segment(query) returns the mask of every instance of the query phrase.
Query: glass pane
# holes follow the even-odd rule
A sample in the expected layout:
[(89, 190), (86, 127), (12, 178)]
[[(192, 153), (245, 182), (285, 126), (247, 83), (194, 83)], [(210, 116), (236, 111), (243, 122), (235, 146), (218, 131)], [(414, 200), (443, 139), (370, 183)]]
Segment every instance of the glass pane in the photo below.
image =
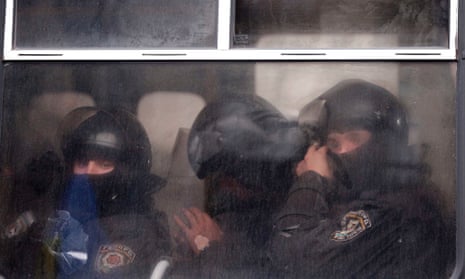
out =
[(27, 1), (16, 1), (16, 14), (14, 39), (16, 48), (139, 48), (216, 48), (217, 18), (217, 1), (205, 0), (186, 1), (182, 0), (151, 0), (123, 1), (115, 0), (105, 1), (73, 0), (67, 1), (45, 0), (31, 0)]
[[(163, 63), (11, 63), (5, 67), (1, 156), (0, 216), (2, 233), (0, 263), (0, 272), (7, 278), (40, 272), (61, 274), (64, 265), (54, 255), (46, 254), (49, 248), (69, 253), (65, 238), (51, 221), (61, 220), (53, 212), (79, 202), (83, 204), (70, 215), (76, 220), (76, 250), (89, 258), (86, 264), (73, 264), (66, 270), (77, 276), (97, 272), (125, 272), (124, 277), (149, 278), (150, 269), (166, 255), (173, 264), (172, 275), (196, 278), (263, 278), (272, 273), (278, 278), (313, 276), (315, 271), (335, 272), (369, 274), (384, 274), (388, 277), (412, 278), (411, 272), (423, 272), (422, 278), (449, 277), (454, 266), (456, 182), (455, 83), (456, 63), (438, 62), (328, 62), (324, 63), (172, 62)], [(332, 115), (356, 112), (367, 98), (354, 97), (339, 103), (326, 94), (324, 107), (313, 106), (314, 117), (307, 117), (305, 106), (342, 80), (361, 79), (371, 83), (373, 94), (384, 94), (388, 105), (370, 108), (349, 124), (349, 116), (338, 120), (342, 126), (330, 125)], [(121, 127), (138, 127), (138, 125), (90, 124), (95, 111), (64, 121), (69, 112), (83, 106), (96, 106), (106, 109), (101, 123), (117, 118), (110, 108), (121, 107), (132, 113), (145, 129), (152, 151), (147, 153), (122, 152), (126, 147), (144, 138), (141, 132), (131, 133)], [(319, 170), (302, 172), (308, 178), (319, 178), (338, 188), (319, 188), (313, 179), (302, 184), (298, 173), (308, 145), (314, 140), (330, 149), (325, 160), (336, 160), (331, 165), (332, 180)], [(368, 139), (356, 134), (349, 137), (352, 151), (364, 158), (364, 167), (352, 168), (336, 164), (350, 153), (339, 152), (335, 143), (346, 144), (344, 133), (359, 130), (368, 132)], [(305, 230), (282, 229), (282, 220), (287, 220), (290, 207), (304, 210), (301, 215), (322, 225), (315, 229), (309, 221)], [(89, 175), (89, 184), (73, 180), (79, 171), (99, 156), (109, 156), (101, 167), (113, 168), (109, 173)], [(182, 209), (196, 207), (203, 214), (199, 220), (210, 220), (210, 230), (200, 230), (188, 238), (179, 223), (194, 227), (194, 220)], [(72, 190), (78, 185), (96, 192), (96, 211), (83, 220), (82, 213), (93, 204), (91, 191), (74, 196)], [(301, 203), (292, 194), (299, 185), (316, 186), (311, 193), (320, 193), (317, 199), (303, 193)], [(101, 134), (87, 132), (102, 128), (118, 140), (99, 141)], [(351, 171), (366, 170), (369, 181), (357, 180)], [(151, 156), (150, 176), (136, 162), (147, 164), (146, 155)], [(156, 183), (129, 183), (154, 176)], [(345, 249), (332, 257), (324, 257), (318, 252), (331, 253)], [(104, 185), (94, 179), (114, 177)], [(367, 145), (371, 148), (368, 157), (360, 155)], [(363, 93), (365, 89), (348, 92), (341, 95)], [(56, 232), (57, 242), (50, 241), (51, 232)], [(90, 237), (87, 244), (79, 240), (82, 235)], [(83, 152), (68, 152), (70, 145)], [(205, 150), (194, 149), (203, 141)], [(76, 137), (57, 136), (74, 132)], [(338, 171), (347, 172), (347, 180)], [(136, 146), (144, 150), (145, 142)], [(334, 105), (345, 109), (332, 110)], [(405, 122), (403, 111), (409, 114)], [(426, 195), (433, 192), (434, 200)], [(147, 201), (151, 207), (142, 207)]]
[(449, 4), (447, 0), (420, 1), (410, 0), (372, 0), (368, 1), (360, 0), (314, 0), (310, 1), (294, 0), (277, 1), (257, 0), (236, 0), (236, 13), (234, 46), (241, 48), (263, 48), (267, 49), (280, 48), (385, 48), (408, 47), (448, 47)]

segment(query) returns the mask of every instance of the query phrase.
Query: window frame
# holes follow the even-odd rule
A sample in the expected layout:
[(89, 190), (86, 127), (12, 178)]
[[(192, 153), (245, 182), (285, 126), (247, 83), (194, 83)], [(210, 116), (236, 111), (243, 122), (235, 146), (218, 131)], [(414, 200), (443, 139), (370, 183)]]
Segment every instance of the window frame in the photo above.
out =
[[(300, 60), (314, 61), (325, 60), (375, 60), (379, 62), (386, 60), (433, 60), (439, 62), (447, 60), (457, 62), (456, 115), (456, 158), (451, 158), (456, 160), (456, 247), (455, 268), (450, 278), (465, 278), (465, 172), (461, 171), (465, 166), (465, 102), (465, 28), (458, 28), (458, 26), (465, 27), (465, 0), (451, 0), (450, 15), (449, 48), (440, 48), (439, 53), (426, 49), (407, 49), (395, 49), (379, 50), (366, 49), (363, 54), (353, 50), (339, 50), (333, 53), (330, 49), (327, 55), (322, 55), (317, 49), (307, 53), (302, 50), (296, 51), (291, 55), (277, 51), (271, 51), (256, 49), (252, 51), (238, 50), (230, 50), (232, 29), (218, 38), (218, 49), (205, 51), (189, 50), (189, 55), (183, 53), (178, 50), (136, 50), (119, 51), (71, 50), (18, 50), (13, 48), (13, 4), (14, 0), (0, 1), (0, 13), (6, 21), (0, 21), (3, 31), (0, 35), (0, 43), (3, 43), (3, 51), (0, 86), (0, 101), (4, 102), (4, 68), (10, 60), (20, 64), (24, 61), (71, 61), (88, 60), (109, 61), (138, 60), (156, 61), (197, 60), (281, 60), (285, 61)], [(232, 0), (219, 0), (220, 13), (232, 14)], [(222, 29), (231, 28), (229, 21), (219, 18), (218, 25)], [(4, 106), (0, 106), (0, 112), (3, 118)], [(334, 57), (333, 54), (338, 54), (340, 58)], [(3, 140), (0, 133), (0, 142)], [(0, 125), (2, 129), (2, 120)]]
[[(465, 135), (465, 63), (465, 28), (457, 29), (457, 48), (457, 67), (456, 90), (456, 165), (456, 212), (455, 214), (456, 226), (455, 267), (453, 273), (450, 278), (465, 278), (465, 172), (462, 171), (465, 165)], [(465, 1), (461, 0), (458, 9), (458, 26), (465, 26)]]
[(86, 60), (113, 61), (131, 61), (188, 60), (251, 60), (264, 61), (271, 60), (275, 61), (286, 60), (304, 61), (321, 60), (455, 60), (457, 56), (458, 0), (450, 0), (449, 27), (449, 33), (448, 48), (433, 47), (413, 48), (408, 47), (400, 48), (336, 49), (265, 49), (253, 48), (237, 49), (232, 47), (232, 42), (234, 23), (234, 12), (235, 0), (218, 0), (217, 49), (211, 49), (121, 49), (67, 49), (63, 48), (51, 49), (29, 49), (25, 48), (15, 49), (14, 44), (15, 0), (5, 0), (5, 15), (3, 61), (69, 61)]

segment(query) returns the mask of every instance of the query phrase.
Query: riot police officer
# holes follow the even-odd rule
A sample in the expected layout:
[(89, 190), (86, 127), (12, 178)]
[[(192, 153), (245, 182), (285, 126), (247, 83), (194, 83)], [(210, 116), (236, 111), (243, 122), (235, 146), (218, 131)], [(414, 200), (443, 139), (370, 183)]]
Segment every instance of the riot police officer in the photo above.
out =
[(206, 184), (206, 211), (198, 208), (187, 208), (181, 216), (176, 216), (176, 222), (181, 229), (183, 238), (194, 252), (194, 259), (178, 267), (175, 277), (201, 278), (255, 278), (264, 276), (264, 247), (270, 237), (272, 214), (280, 205), (292, 182), (292, 164), (301, 150), (303, 142), (303, 135), (295, 123), (289, 121), (270, 104), (260, 97), (252, 95), (233, 95), (208, 104), (197, 116), (192, 127), (188, 142), (188, 156), (192, 167), (199, 178), (203, 178)]
[[(144, 128), (131, 113), (121, 109), (104, 110), (92, 107), (83, 107), (70, 112), (65, 118), (60, 129), (60, 141), (67, 171), (67, 186), (64, 191), (61, 202), (61, 209), (82, 225), (84, 233), (88, 235), (87, 260), (84, 267), (72, 268), (67, 272), (66, 277), (77, 278), (135, 278), (148, 277), (160, 256), (169, 254), (170, 245), (167, 221), (165, 215), (153, 208), (151, 195), (163, 185), (162, 179), (150, 173), (151, 161), (151, 146)], [(59, 247), (63, 252), (67, 247)], [(56, 229), (56, 224), (52, 229)]]
[(363, 80), (347, 80), (338, 84), (303, 108), (299, 117), (299, 124), (309, 137), (309, 149), (296, 168), (297, 179), (290, 191), (285, 205), (276, 218), (270, 251), (275, 274), (289, 278), (435, 278), (446, 277), (445, 264), (448, 255), (447, 250), (454, 242), (447, 239), (445, 225), (428, 174), (428, 169), (408, 142), (408, 127), (406, 110), (394, 95), (383, 88)]
[(135, 116), (125, 110), (117, 109), (104, 110), (94, 107), (82, 107), (74, 110), (65, 116), (59, 129), (59, 141), (64, 160), (64, 185), (58, 196), (56, 210), (42, 227), (41, 239), (37, 239), (43, 244), (42, 255), (29, 270), (22, 270), (18, 277), (53, 278), (148, 278), (160, 257), (170, 253), (170, 243), (166, 216), (152, 207), (151, 195), (164, 184), (162, 179), (150, 173), (151, 161), (151, 147), (146, 132)]

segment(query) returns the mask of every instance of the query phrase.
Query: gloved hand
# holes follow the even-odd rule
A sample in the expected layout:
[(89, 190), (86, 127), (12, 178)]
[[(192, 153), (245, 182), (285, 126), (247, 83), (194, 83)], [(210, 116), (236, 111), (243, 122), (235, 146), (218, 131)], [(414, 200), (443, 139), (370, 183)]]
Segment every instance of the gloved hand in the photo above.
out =
[(26, 211), (19, 215), (17, 219), (12, 223), (8, 225), (2, 234), (2, 238), (12, 238), (26, 232), (36, 220), (36, 219), (32, 211)]
[(86, 263), (88, 258), (87, 248), (88, 236), (83, 229), (81, 224), (77, 220), (72, 217), (68, 211), (58, 210), (53, 217), (49, 217), (44, 231), (44, 242), (49, 253), (55, 258), (58, 268), (59, 273), (67, 275), (71, 274), (83, 267)]

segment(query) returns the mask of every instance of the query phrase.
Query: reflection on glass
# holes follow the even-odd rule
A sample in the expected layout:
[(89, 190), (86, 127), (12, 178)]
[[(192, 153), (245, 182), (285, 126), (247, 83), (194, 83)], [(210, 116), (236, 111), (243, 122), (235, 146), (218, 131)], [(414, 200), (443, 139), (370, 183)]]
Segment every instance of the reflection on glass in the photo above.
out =
[(449, 4), (447, 0), (436, 0), (432, 1), (414, 0), (320, 0), (303, 1), (299, 0), (237, 0), (236, 5), (236, 10), (234, 46), (242, 48), (252, 47), (259, 48), (379, 48), (386, 47), (390, 48), (399, 47), (448, 47), (448, 38)]
[[(296, 137), (281, 137), (288, 134), (274, 132), (297, 119), (304, 106), (344, 79), (362, 79), (382, 87), (392, 93), (405, 106), (408, 116), (408, 144), (413, 149), (396, 159), (415, 158), (423, 161), (430, 167), (419, 168), (428, 175), (428, 183), (438, 194), (435, 198), (444, 198), (443, 213), (437, 222), (419, 222), (423, 225), (446, 224), (440, 228), (441, 237), (451, 233), (453, 238), (448, 244), (454, 245), (456, 147), (455, 124), (455, 77), (456, 63), (440, 62), (382, 62), (312, 62), (304, 63), (208, 62), (181, 63), (13, 63), (5, 67), (5, 85), (2, 130), (0, 220), (4, 224), (11, 224), (20, 217), (24, 221), (17, 232), (27, 231), (32, 221), (31, 210), (44, 220), (45, 213), (37, 210), (49, 206), (47, 193), (53, 185), (45, 178), (55, 174), (59, 177), (60, 169), (54, 168), (57, 158), (50, 156), (34, 161), (39, 155), (51, 150), (61, 152), (55, 135), (62, 118), (76, 107), (93, 105), (107, 108), (117, 106), (125, 108), (133, 113), (144, 127), (150, 142), (152, 162), (150, 172), (166, 180), (166, 186), (153, 195), (154, 206), (167, 214), (173, 247), (178, 248), (173, 235), (181, 231), (177, 225), (191, 223), (183, 208), (194, 207), (198, 209), (191, 212), (214, 222), (224, 234), (222, 240), (228, 239), (229, 232), (239, 229), (239, 235), (247, 237), (242, 243), (228, 242), (236, 248), (245, 243), (248, 248), (247, 260), (243, 261), (246, 249), (235, 249), (233, 253), (214, 253), (215, 267), (228, 272), (256, 272), (257, 254), (269, 248), (262, 242), (273, 232), (268, 225), (286, 200), (286, 194), (278, 195), (277, 199), (267, 199), (245, 204), (257, 210), (255, 216), (249, 211), (232, 212), (215, 210), (234, 210), (239, 203), (231, 203), (231, 193), (238, 193), (237, 197), (250, 197), (250, 192), (230, 179), (231, 174), (246, 186), (249, 182), (265, 187), (276, 184), (272, 175), (282, 174), (257, 165), (255, 160), (236, 168), (229, 167), (246, 162), (243, 155), (240, 160), (210, 160), (203, 161), (228, 167), (226, 175), (214, 172), (206, 179), (200, 179), (187, 153), (209, 156), (228, 145), (234, 155), (235, 147), (243, 147), (241, 155), (261, 154), (271, 145), (272, 155), (267, 160), (277, 156), (286, 149), (279, 146)], [(21, 246), (22, 250), (13, 248), (24, 240), (4, 231), (8, 239), (0, 243), (9, 253), (0, 256), (0, 264), (18, 262), (26, 255), (32, 256), (37, 247)], [(172, 272), (190, 277), (193, 265), (181, 265), (189, 259), (186, 249), (173, 250), (175, 254), (169, 254), (175, 262)], [(212, 256), (211, 252), (225, 243), (207, 247), (209, 234), (199, 238), (192, 236), (198, 250), (202, 250), (202, 260)], [(355, 231), (354, 241), (360, 232), (352, 230), (361, 224), (351, 217), (367, 220), (364, 212), (356, 212), (345, 219), (356, 225), (341, 233), (342, 238)], [(208, 107), (213, 108), (210, 117), (202, 118), (208, 123), (194, 133), (196, 121)], [(378, 219), (369, 215), (373, 230), (381, 235), (391, 232), (393, 227), (377, 230)], [(415, 200), (421, 193), (414, 192), (413, 196), (386, 197), (397, 202)], [(454, 257), (453, 248), (446, 252), (432, 255), (434, 259), (446, 260), (448, 256)], [(335, 266), (347, 266), (346, 256), (352, 252), (346, 249)], [(418, 169), (406, 165), (404, 160), (393, 165), (407, 172)], [(232, 94), (242, 94), (245, 106), (234, 104)], [(392, 222), (401, 231), (416, 222)], [(189, 148), (189, 144), (202, 142), (207, 151)], [(417, 238), (396, 239), (392, 243), (418, 242)], [(332, 141), (345, 143), (345, 136), (332, 134)], [(452, 258), (447, 269), (441, 273), (445, 279), (454, 266)], [(244, 217), (259, 216), (262, 227)], [(351, 113), (344, 108), (348, 102), (334, 103), (341, 108), (336, 111)], [(278, 206), (259, 207), (268, 201), (275, 201)], [(202, 264), (201, 269), (206, 272), (218, 270)], [(270, 189), (257, 187), (258, 193), (270, 193)], [(370, 137), (384, 139), (377, 131), (373, 131)], [(222, 102), (223, 110), (215, 109), (215, 102)], [(429, 247), (430, 240), (419, 243), (422, 248)], [(342, 226), (338, 225), (329, 232), (339, 232)], [(225, 186), (212, 191), (212, 184)], [(399, 263), (397, 267), (408, 268), (412, 266)], [(192, 226), (186, 226), (183, 231), (188, 233)], [(256, 135), (262, 141), (252, 141)], [(409, 256), (409, 260), (424, 259)], [(304, 247), (299, 240), (295, 246)], [(367, 206), (366, 213), (375, 207)], [(355, 102), (363, 98), (349, 98)], [(287, 173), (294, 180), (293, 171)], [(341, 218), (350, 212), (341, 212)], [(209, 276), (191, 276), (195, 279)], [(148, 197), (135, 196), (136, 200)], [(273, 113), (266, 112), (271, 106)], [(376, 269), (378, 265), (374, 264), (369, 266)], [(333, 153), (338, 152), (333, 144)], [(246, 114), (251, 110), (258, 113)], [(180, 220), (171, 217), (176, 214)]]
[(192, 1), (178, 0), (152, 0), (118, 1), (114, 0), (104, 1), (74, 0), (67, 1), (47, 0), (33, 0), (29, 1), (16, 1), (15, 48), (87, 48), (91, 47), (104, 48), (176, 48), (201, 47), (212, 48), (216, 47), (216, 41), (217, 1), (196, 0)]

